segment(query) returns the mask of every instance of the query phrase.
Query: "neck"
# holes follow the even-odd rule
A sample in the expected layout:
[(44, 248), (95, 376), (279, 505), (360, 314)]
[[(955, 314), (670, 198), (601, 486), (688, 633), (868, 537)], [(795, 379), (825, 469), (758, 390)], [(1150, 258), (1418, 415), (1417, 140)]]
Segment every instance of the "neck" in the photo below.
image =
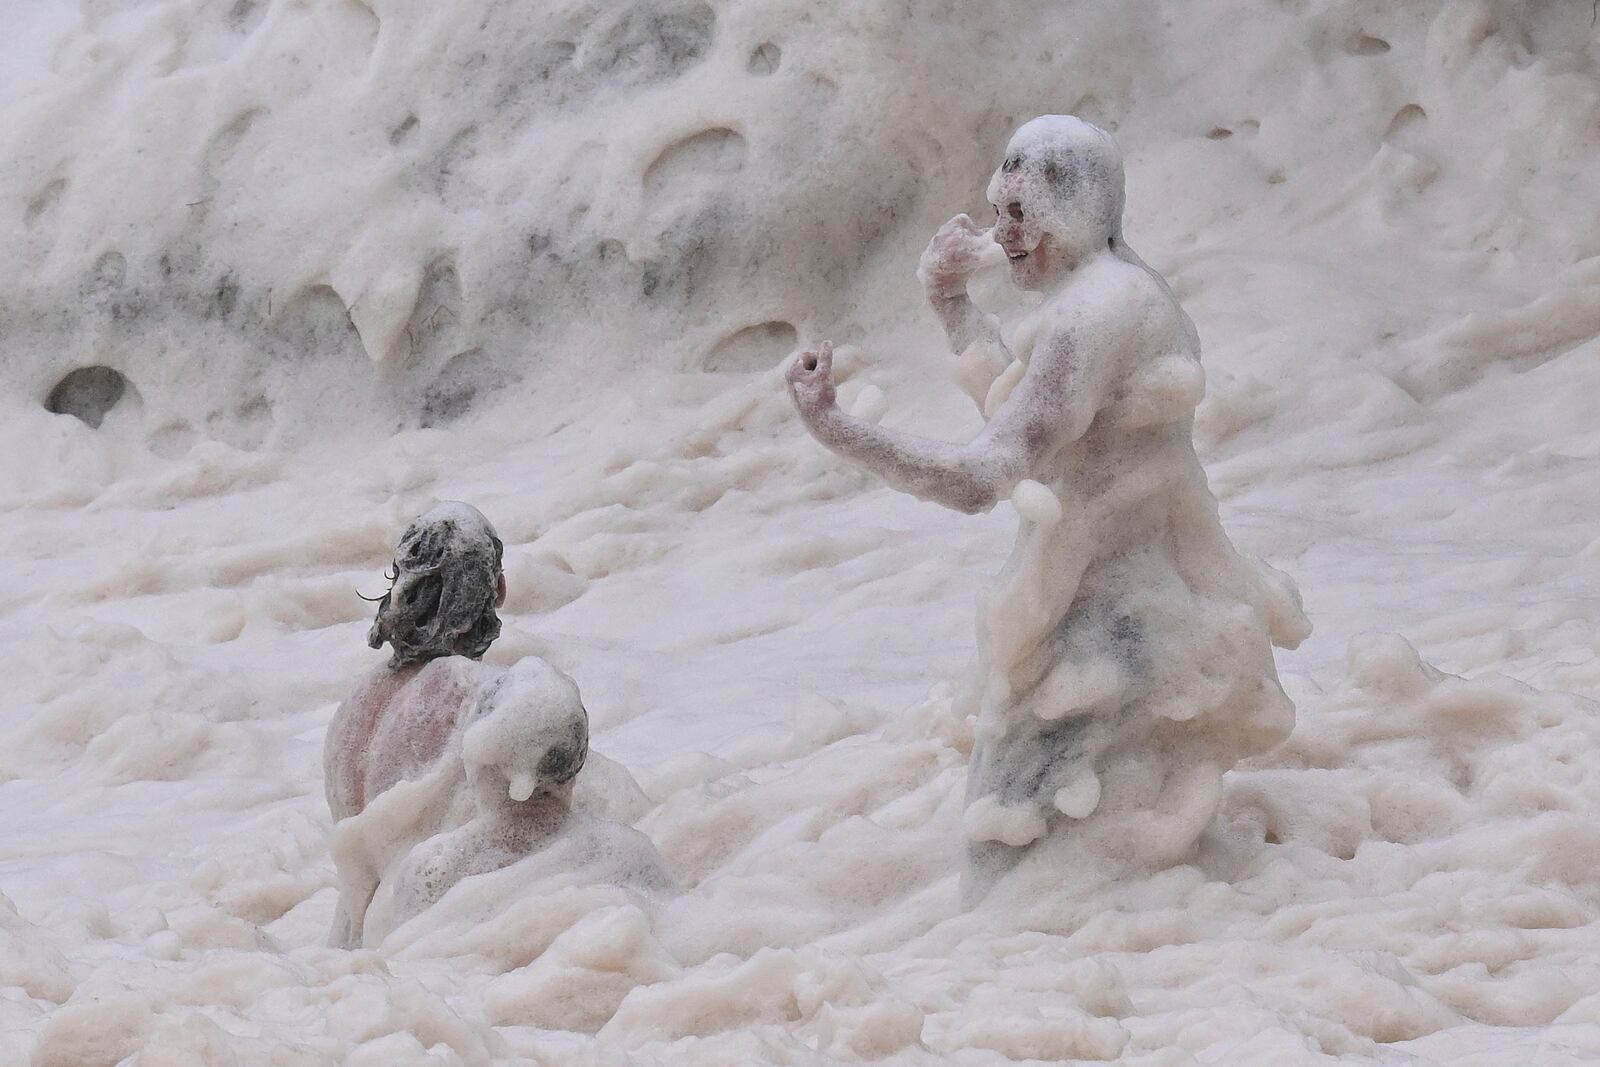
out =
[(392, 660), (384, 665), (390, 677), (400, 684), (407, 681), (413, 676), (429, 661), (425, 660), (411, 660), (395, 664)]

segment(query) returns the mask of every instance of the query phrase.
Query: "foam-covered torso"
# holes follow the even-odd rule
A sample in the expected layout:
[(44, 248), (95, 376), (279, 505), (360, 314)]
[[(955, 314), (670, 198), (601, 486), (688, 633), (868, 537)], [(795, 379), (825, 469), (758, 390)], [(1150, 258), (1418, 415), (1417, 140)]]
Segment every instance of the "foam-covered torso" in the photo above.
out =
[[(1025, 370), (1071, 375), (1065, 390), (1093, 415), (1085, 433), (1054, 439), (1012, 494), (1022, 519), (1012, 556), (979, 607), (979, 670), (965, 698), (978, 724), (966, 822), (977, 856), (993, 851), (986, 843), (1026, 846), (1069, 821), (1137, 812), (1151, 829), (1165, 806), (1179, 822), (1147, 843), (1150, 856), (1193, 841), (1193, 824), (1209, 821), (1223, 769), (1282, 740), (1293, 723), (1293, 708), (1278, 685), (1270, 645), (1297, 643), (1307, 629), (1292, 587), (1282, 575), (1238, 555), (1225, 535), (1191, 440), (1192, 412), (1204, 389), (1193, 327), (1163, 282), (1131, 254), (1106, 251), (1074, 271), (1067, 282), (1006, 332), (1006, 346), (1019, 365), (999, 375), (984, 407), (994, 413)], [(1093, 338), (1094, 360), (1078, 360), (1066, 349)]]

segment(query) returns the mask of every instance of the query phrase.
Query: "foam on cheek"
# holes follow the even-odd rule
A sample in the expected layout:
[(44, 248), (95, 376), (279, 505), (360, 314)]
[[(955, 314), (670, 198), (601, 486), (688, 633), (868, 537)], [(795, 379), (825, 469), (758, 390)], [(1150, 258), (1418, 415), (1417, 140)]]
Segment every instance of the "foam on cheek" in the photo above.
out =
[[(1040, 221), (1044, 214), (1044, 203), (1039, 196), (1039, 190), (1025, 180), (1020, 173), (1008, 173), (998, 169), (991, 179), (986, 192), (987, 197), (996, 208), (996, 231), (1001, 234), (1014, 229), (1021, 235), (1020, 243), (1029, 248), (1036, 247), (1045, 230)], [(1011, 203), (1019, 203), (1023, 211), (1023, 218), (1015, 221), (1008, 216), (1008, 208)]]

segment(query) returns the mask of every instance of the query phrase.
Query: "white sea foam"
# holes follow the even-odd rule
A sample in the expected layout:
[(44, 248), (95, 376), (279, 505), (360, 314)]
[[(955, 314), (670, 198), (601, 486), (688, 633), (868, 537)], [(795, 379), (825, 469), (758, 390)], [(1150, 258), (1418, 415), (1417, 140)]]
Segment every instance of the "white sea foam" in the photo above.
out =
[[(14, 3), (0, 47), (0, 493), (6, 695), (0, 722), (0, 1065), (519, 1063), (965, 1063), (1116, 1058), (1143, 1065), (1351, 1062), (1560, 1065), (1600, 1058), (1600, 737), (1594, 420), (1600, 329), (1600, 51), (1587, 4), (1074, 4), (1022, 16), (979, 5), (935, 17), (874, 4), (518, 3), (39, 3)], [(1299, 717), (1289, 741), (1227, 776), (1196, 854), (1106, 887), (1057, 856), (972, 912), (956, 900), (972, 722), (951, 711), (973, 645), (972, 604), (1004, 556), (1015, 513), (965, 519), (883, 490), (803, 437), (774, 368), (797, 343), (834, 336), (845, 399), (892, 397), (884, 423), (959, 439), (977, 428), (913, 275), (928, 235), (959, 209), (984, 223), (983, 184), (1019, 121), (1069, 111), (1113, 130), (1127, 158), (1129, 240), (1172, 284), (1205, 342), (1196, 441), (1231, 538), (1297, 578), (1317, 633), (1279, 664)], [(406, 521), (446, 498), (473, 502), (504, 536), (510, 590), (492, 663), (539, 655), (577, 680), (597, 747), (637, 777), (642, 797), (592, 756), (581, 777), (658, 849), (681, 894), (646, 889), (576, 858), (469, 879), (372, 953), (321, 948), (336, 896), (319, 752), (332, 707), (381, 656), (362, 641), (387, 557)], [(1197, 376), (1154, 367), (1132, 421), (1193, 401)], [(1066, 816), (1104, 801), (1080, 780), (1055, 795)]]

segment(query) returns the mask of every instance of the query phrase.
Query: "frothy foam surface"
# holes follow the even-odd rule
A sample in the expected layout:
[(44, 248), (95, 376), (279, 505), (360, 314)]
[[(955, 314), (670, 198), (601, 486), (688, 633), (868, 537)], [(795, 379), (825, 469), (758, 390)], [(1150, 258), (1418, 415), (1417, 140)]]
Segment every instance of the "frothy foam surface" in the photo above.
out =
[[(6, 712), (0, 746), (0, 1065), (511, 1063), (973, 1063), (1113, 1059), (1135, 1064), (1354, 1062), (1559, 1065), (1600, 1057), (1600, 812), (1595, 503), (1600, 143), (1600, 51), (1586, 4), (1241, 5), (1077, 5), (1023, 19), (976, 7), (934, 20), (865, 4), (584, 4), (108, 3), (16, 5), (0, 48), (0, 447)], [(836, 338), (842, 405), (952, 439), (977, 429), (913, 274), (927, 236), (957, 210), (986, 223), (983, 187), (1018, 122), (1042, 113), (1073, 113), (1113, 131), (1126, 156), (1129, 242), (1172, 283), (1204, 340), (1206, 375), (1195, 440), (1239, 549), (1294, 573), (1317, 632), (1278, 662), (1299, 719), (1287, 744), (1226, 776), (1218, 819), (1192, 860), (1099, 888), (1062, 866), (1038, 870), (969, 912), (956, 901), (970, 723), (949, 710), (973, 647), (973, 601), (1004, 557), (1016, 516), (960, 517), (881, 488), (804, 438), (775, 368), (797, 343)], [(627, 766), (646, 793), (623, 806), (683, 892), (643, 893), (592, 855), (467, 881), (373, 953), (322, 948), (335, 900), (319, 749), (333, 706), (379, 655), (362, 641), (394, 539), (412, 517), (449, 498), (481, 507), (505, 539), (509, 593), (495, 663), (538, 653), (578, 682), (597, 750)], [(1187, 404), (1198, 383), (1168, 367), (1149, 395)], [(1082, 811), (1093, 789), (1075, 781), (1056, 801)]]

